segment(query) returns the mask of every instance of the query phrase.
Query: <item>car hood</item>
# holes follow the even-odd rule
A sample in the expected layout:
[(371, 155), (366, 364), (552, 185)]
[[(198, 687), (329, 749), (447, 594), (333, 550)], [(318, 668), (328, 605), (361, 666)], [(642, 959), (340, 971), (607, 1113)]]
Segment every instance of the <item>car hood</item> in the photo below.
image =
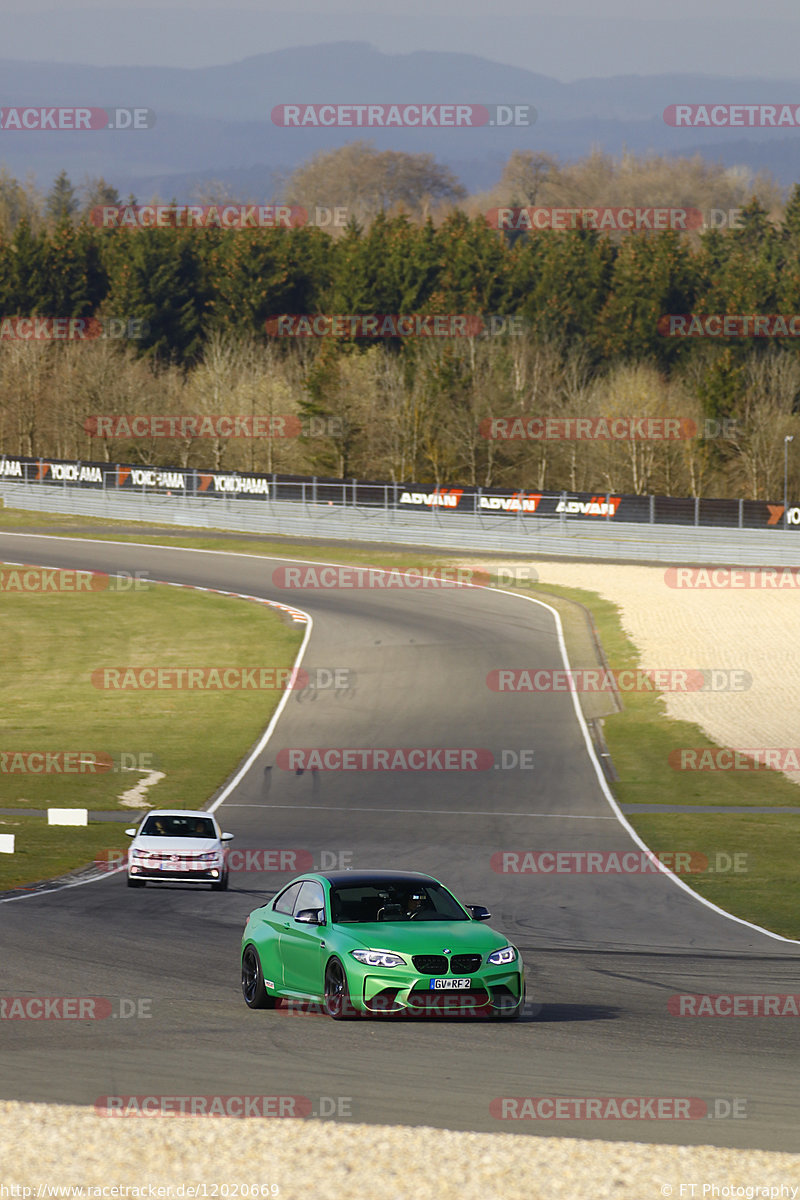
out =
[(358, 924), (342, 924), (337, 928), (365, 948), (384, 949), (407, 954), (441, 954), (446, 948), (458, 954), (472, 952), (485, 954), (509, 944), (507, 938), (492, 928), (473, 920), (459, 921), (436, 921), (382, 922)]
[(144, 851), (183, 854), (191, 852), (199, 854), (219, 849), (219, 842), (214, 838), (148, 836), (140, 836), (135, 839), (135, 847)]

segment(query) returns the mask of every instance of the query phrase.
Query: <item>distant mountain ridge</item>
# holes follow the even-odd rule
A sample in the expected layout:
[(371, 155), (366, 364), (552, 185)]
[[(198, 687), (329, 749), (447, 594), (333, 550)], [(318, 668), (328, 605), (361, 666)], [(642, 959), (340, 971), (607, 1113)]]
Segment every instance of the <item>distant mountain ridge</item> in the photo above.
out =
[[(624, 76), (567, 82), (472, 55), (427, 51), (386, 55), (364, 42), (340, 42), (273, 51), (223, 66), (195, 68), (85, 66), (0, 60), (0, 106), (143, 106), (157, 113), (154, 130), (83, 132), (54, 131), (0, 132), (0, 162), (19, 178), (32, 171), (45, 188), (63, 167), (77, 184), (87, 175), (102, 175), (122, 192), (146, 198), (154, 191), (185, 202), (201, 180), (220, 180), (236, 195), (248, 184), (248, 198), (272, 197), (277, 172), (287, 172), (313, 154), (363, 137), (381, 148), (428, 153), (452, 167), (472, 193), (491, 186), (513, 149), (548, 151), (568, 161), (583, 156), (596, 146), (616, 156), (626, 148), (635, 153), (700, 154), (713, 161), (769, 170), (786, 186), (800, 178), (800, 130), (673, 128), (663, 121), (663, 109), (674, 103), (792, 103), (792, 93), (800, 95), (799, 82), (696, 75)], [(537, 109), (537, 122), (529, 127), (452, 129), (280, 128), (271, 123), (271, 111), (277, 103), (527, 103)]]

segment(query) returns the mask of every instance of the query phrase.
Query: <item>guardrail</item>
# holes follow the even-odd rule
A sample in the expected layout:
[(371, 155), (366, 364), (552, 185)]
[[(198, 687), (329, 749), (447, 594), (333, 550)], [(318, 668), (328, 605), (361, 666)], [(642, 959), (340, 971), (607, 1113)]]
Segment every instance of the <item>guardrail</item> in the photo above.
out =
[(67, 486), (54, 488), (2, 480), (0, 494), (7, 507), (39, 512), (89, 516), (107, 519), (244, 532), (261, 535), (408, 545), (495, 555), (501, 553), (546, 558), (566, 557), (599, 561), (742, 566), (800, 566), (800, 544), (790, 528), (752, 530), (690, 526), (650, 525), (596, 521), (526, 517), (441, 512), (435, 507), (424, 513), (365, 507), (279, 501), (269, 498), (251, 502), (240, 497), (213, 498), (91, 490)]

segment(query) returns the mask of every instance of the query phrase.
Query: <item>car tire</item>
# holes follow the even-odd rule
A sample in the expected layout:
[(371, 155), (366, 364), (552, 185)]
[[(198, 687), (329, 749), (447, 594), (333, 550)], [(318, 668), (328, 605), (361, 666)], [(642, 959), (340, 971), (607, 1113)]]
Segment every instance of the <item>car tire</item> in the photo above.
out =
[(341, 963), (336, 959), (331, 959), (326, 968), (325, 974), (323, 1007), (326, 1013), (335, 1020), (347, 1020), (359, 1015), (351, 1000), (346, 975)]
[(259, 956), (254, 947), (249, 945), (245, 948), (242, 958), (242, 991), (245, 1002), (250, 1009), (269, 1009), (275, 1007), (276, 1000), (267, 993)]
[(145, 881), (140, 879), (136, 879), (129, 876), (127, 879), (127, 886), (130, 888), (140, 888), (145, 886)]
[(221, 891), (228, 889), (228, 873), (226, 872), (220, 881), (211, 883), (211, 890)]

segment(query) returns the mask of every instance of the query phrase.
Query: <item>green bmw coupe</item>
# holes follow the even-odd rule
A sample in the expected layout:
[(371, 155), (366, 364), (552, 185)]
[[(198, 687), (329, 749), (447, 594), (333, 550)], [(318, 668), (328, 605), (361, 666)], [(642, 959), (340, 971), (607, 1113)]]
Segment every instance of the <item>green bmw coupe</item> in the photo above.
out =
[(439, 882), (430, 876), (408, 872), (351, 870), (304, 875), (293, 880), (270, 902), (250, 913), (242, 938), (242, 991), (249, 1008), (273, 1008), (279, 999), (317, 1003), (335, 1020), (357, 1015), (474, 1014), (509, 1021), (519, 1016), (525, 997), (523, 965), (519, 951), (501, 934), (482, 923), (492, 915), (482, 906), (464, 906)]

